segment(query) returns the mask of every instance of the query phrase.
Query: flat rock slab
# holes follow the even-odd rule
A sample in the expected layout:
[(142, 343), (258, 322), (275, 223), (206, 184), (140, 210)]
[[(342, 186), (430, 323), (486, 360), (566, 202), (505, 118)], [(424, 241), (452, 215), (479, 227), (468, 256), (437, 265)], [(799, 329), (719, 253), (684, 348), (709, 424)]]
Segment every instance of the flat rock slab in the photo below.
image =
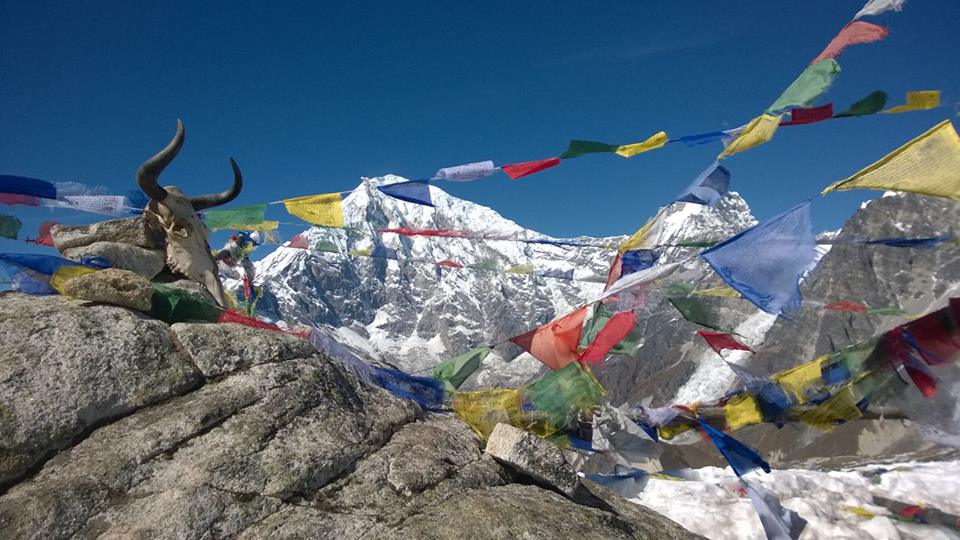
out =
[(107, 269), (100, 271), (94, 272), (71, 279), (64, 284), (63, 294), (68, 298), (115, 305), (125, 307), (144, 312), (148, 312), (151, 308), (153, 291), (150, 281), (137, 273), (116, 269)]
[(142, 318), (128, 310), (111, 306), (84, 306), (57, 296), (38, 297), (4, 292), (0, 297), (0, 455), (0, 486), (25, 474), (29, 468), (54, 452), (72, 444), (73, 439), (100, 424), (142, 407), (188, 391), (200, 385), (203, 379), (191, 362), (177, 352), (169, 327), (161, 322)]
[(495, 427), (488, 440), (485, 452), (504, 464), (540, 482), (553, 487), (571, 498), (579, 485), (579, 480), (577, 474), (564, 458), (561, 450), (555, 445), (533, 434), (506, 424), (501, 423)]
[(70, 225), (56, 224), (51, 229), (51, 234), (55, 247), (62, 253), (67, 249), (79, 247), (103, 241), (123, 243), (149, 249), (164, 249), (164, 239), (162, 235), (148, 226), (142, 217), (129, 218), (112, 220), (85, 225)]
[(111, 262), (113, 268), (131, 271), (150, 279), (157, 275), (164, 268), (166, 261), (166, 255), (164, 251), (144, 248), (133, 245), (111, 241), (99, 241), (91, 244), (63, 250), (62, 254), (67, 258), (77, 261), (81, 261), (85, 258), (100, 257), (104, 258)]
[(216, 377), (256, 365), (280, 362), (298, 358), (307, 358), (315, 355), (316, 351), (307, 340), (285, 333), (251, 328), (237, 324), (178, 323), (171, 326), (172, 330), (188, 355), (207, 378)]

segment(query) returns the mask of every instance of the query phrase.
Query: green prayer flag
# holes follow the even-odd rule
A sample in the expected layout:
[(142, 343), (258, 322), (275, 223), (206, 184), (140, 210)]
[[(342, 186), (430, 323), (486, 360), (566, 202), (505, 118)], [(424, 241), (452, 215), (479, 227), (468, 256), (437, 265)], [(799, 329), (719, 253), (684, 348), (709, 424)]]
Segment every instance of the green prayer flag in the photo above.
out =
[(549, 423), (561, 429), (576, 426), (581, 413), (585, 414), (601, 403), (606, 392), (585, 366), (582, 368), (578, 362), (571, 362), (561, 369), (550, 372), (540, 380), (526, 388), (524, 392), (526, 398), (536, 411), (544, 414)]
[(224, 229), (239, 228), (238, 226), (249, 225), (255, 225), (263, 222), (267, 204), (261, 203), (232, 208), (208, 210), (204, 211), (204, 221), (207, 228), (212, 231)]
[(833, 58), (827, 58), (805, 68), (801, 74), (768, 109), (768, 113), (775, 114), (794, 108), (808, 108), (820, 97), (827, 92), (841, 71), (839, 64)]
[(493, 349), (488, 346), (481, 346), (467, 352), (454, 358), (444, 361), (434, 367), (432, 374), (432, 378), (443, 381), (448, 391), (453, 391), (460, 387), (468, 377), (478, 369), (482, 361)]
[(337, 247), (332, 241), (328, 240), (321, 240), (315, 249), (317, 251), (324, 252), (337, 253), (340, 251)]
[(472, 269), (483, 270), (495, 271), (499, 270), (498, 264), (495, 260), (487, 259), (467, 266)]
[[(595, 306), (592, 318), (587, 322), (582, 331), (579, 346), (580, 350), (585, 349), (593, 342), (599, 332), (615, 314), (614, 309), (609, 305), (604, 303), (600, 303)], [(642, 331), (635, 327), (632, 331), (609, 351), (608, 354), (631, 354), (636, 351), (642, 338)]]
[(835, 118), (867, 115), (874, 114), (882, 110), (886, 105), (888, 97), (886, 93), (882, 91), (875, 91), (864, 98), (854, 103), (845, 111), (835, 115)]
[(21, 221), (17, 218), (13, 216), (2, 214), (0, 214), (0, 237), (16, 240), (22, 225)]
[(690, 296), (694, 289), (694, 286), (686, 283), (669, 283), (665, 285), (664, 290), (666, 294), (669, 298), (681, 298)]
[(180, 289), (155, 283), (152, 286), (151, 308), (148, 313), (155, 318), (171, 324), (179, 322), (217, 322), (223, 310), (217, 305), (196, 294)]
[(723, 332), (730, 331), (720, 326), (719, 315), (713, 312), (709, 305), (694, 298), (690, 297), (672, 297), (668, 300), (681, 314), (687, 321), (715, 330)]
[(568, 159), (591, 153), (615, 152), (619, 147), (619, 145), (614, 145), (593, 141), (575, 140), (571, 140), (568, 145), (568, 149), (560, 155), (560, 159)]

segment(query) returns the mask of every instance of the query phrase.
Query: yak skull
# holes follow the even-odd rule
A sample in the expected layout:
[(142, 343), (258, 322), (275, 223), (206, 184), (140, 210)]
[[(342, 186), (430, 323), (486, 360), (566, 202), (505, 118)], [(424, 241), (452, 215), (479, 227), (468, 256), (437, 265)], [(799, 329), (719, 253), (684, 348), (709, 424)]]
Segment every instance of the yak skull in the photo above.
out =
[(175, 186), (158, 186), (159, 173), (176, 157), (184, 141), (184, 127), (182, 121), (178, 120), (176, 134), (167, 146), (140, 166), (137, 172), (137, 181), (141, 189), (150, 199), (144, 213), (148, 223), (163, 230), (166, 238), (166, 253), (167, 265), (172, 271), (177, 272), (205, 286), (221, 306), (226, 306), (223, 288), (216, 265), (210, 250), (208, 232), (197, 213), (202, 210), (228, 203), (238, 196), (242, 188), (242, 176), (238, 166), (231, 157), (230, 161), (234, 175), (234, 181), (231, 188), (219, 194), (188, 197)]

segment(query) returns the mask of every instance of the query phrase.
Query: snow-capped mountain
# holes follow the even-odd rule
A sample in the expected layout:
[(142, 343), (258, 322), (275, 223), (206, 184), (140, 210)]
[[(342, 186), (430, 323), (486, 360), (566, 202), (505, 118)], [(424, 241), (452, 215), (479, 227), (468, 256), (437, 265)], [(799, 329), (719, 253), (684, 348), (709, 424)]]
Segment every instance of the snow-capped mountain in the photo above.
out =
[[(267, 314), (293, 322), (328, 326), (336, 330), (339, 340), (412, 373), (427, 370), (438, 362), (482, 344), (500, 344), (471, 383), (475, 385), (520, 384), (539, 373), (540, 363), (511, 344), (502, 342), (567, 312), (601, 292), (612, 256), (623, 237), (556, 239), (527, 229), (483, 206), (454, 197), (430, 185), (434, 208), (396, 200), (377, 191), (379, 185), (405, 181), (400, 177), (390, 175), (380, 178), (366, 179), (342, 202), (346, 229), (312, 227), (302, 233), (311, 250), (281, 247), (258, 263), (258, 278), (267, 293), (259, 305)], [(755, 223), (747, 205), (737, 194), (730, 194), (715, 209), (681, 202), (666, 210), (656, 241), (665, 245), (682, 241), (724, 238)], [(501, 234), (530, 239), (570, 241), (606, 247), (576, 247), (526, 243), (512, 240), (472, 240), (456, 238), (405, 237), (376, 229), (398, 228), (449, 229)], [(531, 265), (536, 271), (555, 270), (563, 272), (573, 270), (573, 280), (503, 272), (518, 265)], [(349, 256), (347, 252), (385, 247), (396, 250), (398, 260)], [(661, 260), (671, 260), (694, 253), (690, 248), (667, 248)], [(430, 264), (446, 259), (468, 267), (457, 269)], [(703, 269), (692, 263), (689, 271), (699, 274)], [(334, 246), (338, 253), (319, 251)]]

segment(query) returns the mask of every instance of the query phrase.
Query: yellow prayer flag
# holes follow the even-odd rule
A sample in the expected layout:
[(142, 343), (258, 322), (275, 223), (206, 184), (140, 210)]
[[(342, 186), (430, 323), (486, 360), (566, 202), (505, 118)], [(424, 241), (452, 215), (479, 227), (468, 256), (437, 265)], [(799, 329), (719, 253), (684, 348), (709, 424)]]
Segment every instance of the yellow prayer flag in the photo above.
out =
[(859, 418), (863, 415), (857, 405), (857, 398), (855, 394), (853, 385), (847, 385), (826, 401), (815, 407), (801, 413), (798, 418), (806, 424), (822, 430), (830, 430), (840, 421), (846, 422)]
[(731, 287), (723, 285), (725, 286), (719, 286), (692, 291), (693, 295), (728, 298), (740, 298), (740, 293)]
[(452, 401), (454, 413), (465, 422), (485, 441), (498, 423), (504, 423), (519, 427), (522, 423), (522, 403), (519, 389), (486, 389), (481, 391), (463, 392), (455, 392)]
[(834, 183), (822, 191), (822, 196), (834, 190), (844, 191), (859, 188), (911, 192), (947, 198), (960, 201), (960, 138), (950, 120), (945, 120), (923, 134), (907, 143), (875, 163), (867, 167), (848, 178)]
[(264, 221), (256, 224), (240, 225), (232, 225), (230, 228), (237, 230), (254, 231), (258, 231), (263, 232), (275, 230), (279, 227), (279, 221)]
[(669, 137), (663, 130), (643, 141), (643, 142), (619, 146), (614, 152), (623, 157), (628, 158), (641, 153), (662, 147), (668, 142)]
[(356, 249), (350, 251), (346, 254), (350, 256), (365, 257), (370, 257), (372, 253), (372, 250), (368, 248), (364, 249)]
[(504, 271), (507, 273), (524, 274), (531, 274), (534, 272), (534, 268), (532, 264), (519, 264), (511, 267)]
[[(650, 248), (658, 235), (661, 225), (660, 221), (667, 207), (663, 207), (638, 230), (619, 246), (619, 251), (622, 253), (633, 249)], [(654, 236), (653, 240), (647, 237)], [(651, 236), (651, 232), (656, 233)]]
[(773, 374), (771, 378), (782, 386), (787, 391), (794, 395), (801, 404), (808, 402), (807, 393), (808, 389), (824, 385), (822, 375), (822, 363), (829, 358), (826, 354), (814, 360), (793, 368)]
[(50, 281), (51, 286), (62, 295), (64, 294), (64, 288), (67, 282), (77, 277), (97, 271), (95, 269), (84, 266), (62, 266), (52, 274)]
[(724, 407), (724, 413), (728, 430), (733, 431), (748, 425), (757, 424), (763, 422), (762, 414), (754, 397), (748, 393), (742, 393), (728, 400)]
[(339, 193), (324, 194), (308, 196), (284, 200), (284, 205), (289, 213), (310, 223), (317, 225), (329, 227), (343, 227), (343, 216), (341, 202), (341, 197)]
[(864, 519), (873, 519), (877, 515), (873, 513), (866, 510), (861, 507), (847, 507), (846, 509)]
[(902, 105), (883, 111), (885, 113), (898, 113), (936, 108), (940, 105), (941, 92), (938, 90), (934, 91), (918, 91), (908, 92), (906, 98), (906, 103)]
[(772, 139), (780, 124), (781, 115), (776, 115), (764, 114), (752, 120), (746, 127), (745, 127), (737, 138), (733, 140), (716, 159), (723, 159), (732, 155), (755, 147), (767, 142)]

